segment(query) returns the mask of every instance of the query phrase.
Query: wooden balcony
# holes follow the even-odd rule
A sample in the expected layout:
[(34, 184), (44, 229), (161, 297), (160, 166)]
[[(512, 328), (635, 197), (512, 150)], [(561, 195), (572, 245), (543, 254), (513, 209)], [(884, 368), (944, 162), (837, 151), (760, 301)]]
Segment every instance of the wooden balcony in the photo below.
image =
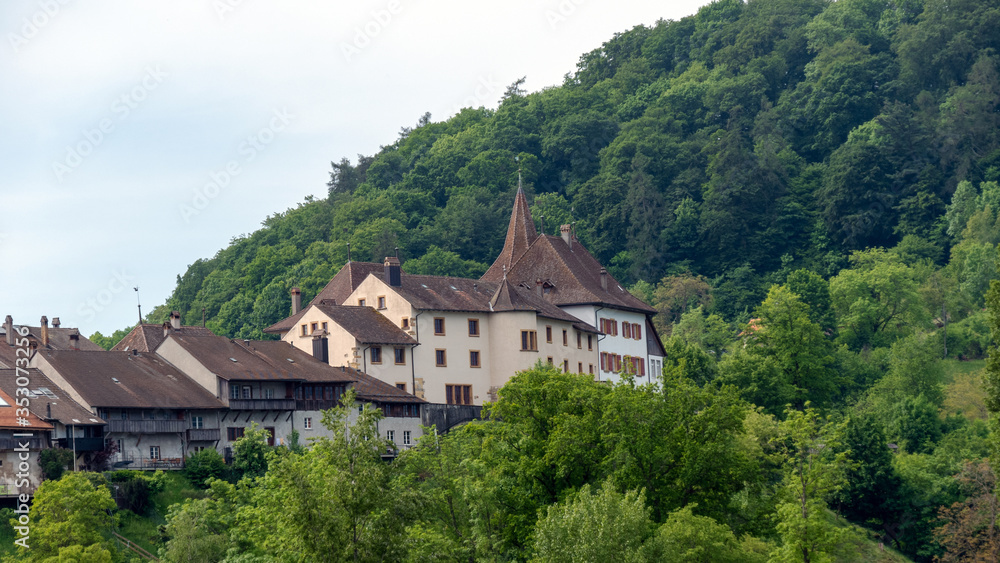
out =
[(338, 400), (332, 400), (318, 399), (306, 400), (296, 400), (296, 410), (303, 411), (314, 411), (327, 410), (336, 407), (340, 404)]
[(220, 429), (216, 428), (204, 428), (200, 429), (187, 429), (187, 439), (189, 442), (198, 441), (218, 441), (221, 437)]
[(108, 421), (108, 433), (154, 434), (157, 433), (185, 433), (189, 424), (186, 420), (113, 420)]
[(103, 437), (99, 438), (92, 438), (77, 437), (73, 438), (60, 438), (58, 441), (59, 446), (66, 449), (74, 450), (78, 452), (90, 452), (103, 450), (105, 446), (105, 441)]
[(0, 438), (0, 450), (14, 450), (18, 448), (23, 444), (28, 443), (28, 448), (32, 451), (37, 451), (42, 449), (47, 446), (47, 441), (40, 438)]
[(292, 399), (229, 399), (229, 408), (232, 410), (256, 410), (260, 411), (269, 410), (295, 410), (296, 406), (296, 401)]

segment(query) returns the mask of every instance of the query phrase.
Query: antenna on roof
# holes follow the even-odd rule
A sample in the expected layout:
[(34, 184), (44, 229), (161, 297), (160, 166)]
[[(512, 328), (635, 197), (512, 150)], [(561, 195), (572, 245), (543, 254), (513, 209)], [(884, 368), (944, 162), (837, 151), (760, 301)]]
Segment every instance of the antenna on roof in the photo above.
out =
[(138, 311), (139, 321), (139, 325), (143, 324), (142, 323), (141, 307), (141, 303), (139, 297), (139, 287), (135, 285), (134, 290), (136, 292), (137, 300)]
[(398, 261), (399, 255), (399, 250), (398, 246), (394, 248), (395, 257), (397, 258)]

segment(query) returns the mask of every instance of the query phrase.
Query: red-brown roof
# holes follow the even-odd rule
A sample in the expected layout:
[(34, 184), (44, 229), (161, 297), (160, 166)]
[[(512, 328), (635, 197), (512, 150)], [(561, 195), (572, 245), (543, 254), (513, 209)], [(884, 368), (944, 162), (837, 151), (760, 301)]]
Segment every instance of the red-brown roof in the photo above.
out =
[(595, 333), (599, 332), (595, 327), (571, 315), (537, 295), (530, 289), (513, 285), (506, 279), (502, 279), (490, 300), (491, 310), (495, 312), (522, 311), (534, 311), (540, 316), (572, 323), (574, 327), (581, 331)]
[(360, 344), (416, 345), (417, 341), (387, 318), (372, 307), (362, 306), (333, 305), (325, 303), (309, 306), (316, 307), (355, 338)]
[(283, 341), (252, 341), (232, 340), (214, 335), (195, 335), (174, 333), (170, 337), (213, 374), (225, 380), (239, 380), (339, 382), (352, 381), (343, 376), (341, 372)]
[(224, 408), (223, 404), (211, 393), (163, 359), (153, 353), (106, 351), (73, 351), (43, 350), (38, 352), (59, 373), (88, 404), (95, 408), (192, 409), (207, 409)]
[[(384, 268), (384, 264), (365, 262), (356, 262), (352, 261), (345, 264), (320, 292), (310, 301), (309, 305), (317, 305), (324, 301), (339, 305), (343, 305), (346, 299), (371, 272), (381, 273)], [(284, 333), (296, 326), (308, 307), (304, 307), (299, 312), (276, 323), (264, 329), (264, 333)]]
[(519, 184), (515, 197), (514, 206), (510, 220), (504, 246), (500, 254), (481, 279), (497, 282), (502, 278), (505, 271), (509, 271), (527, 250), (537, 237), (537, 232), (535, 228), (525, 194)]
[[(44, 421), (29, 410), (28, 415), (19, 417), (16, 412), (17, 406), (13, 398), (5, 392), (0, 389), (0, 423), (0, 428), (4, 429), (19, 430), (51, 430), (54, 426)], [(19, 420), (26, 422), (26, 424), (19, 423)]]
[(384, 382), (357, 370), (346, 368), (355, 381), (353, 386), (356, 391), (359, 399), (386, 403), (425, 403), (426, 401), (394, 386)]
[[(104, 425), (105, 421), (72, 399), (67, 392), (54, 383), (42, 371), (31, 368), (26, 371), (29, 382), (28, 388), (32, 395), (30, 399), (30, 410), (45, 419), (56, 420), (65, 425)], [(13, 369), (0, 369), (0, 390), (10, 395), (16, 394), (17, 384), (17, 371)], [(48, 405), (51, 409), (51, 417), (48, 416)]]
[[(142, 324), (136, 326), (110, 350), (125, 351), (137, 350), (141, 352), (153, 352), (165, 339), (163, 324)], [(174, 332), (199, 336), (214, 335), (211, 331), (205, 327), (189, 326), (183, 326), (178, 329), (174, 329)]]

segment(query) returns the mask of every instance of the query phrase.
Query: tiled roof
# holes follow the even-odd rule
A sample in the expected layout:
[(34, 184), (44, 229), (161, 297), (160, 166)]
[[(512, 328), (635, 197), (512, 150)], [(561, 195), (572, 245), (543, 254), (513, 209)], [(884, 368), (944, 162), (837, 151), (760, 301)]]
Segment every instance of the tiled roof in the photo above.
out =
[(606, 273), (607, 290), (603, 288), (601, 281), (602, 265), (573, 237), (572, 248), (563, 238), (549, 235), (538, 236), (535, 241), (507, 273), (507, 278), (515, 283), (532, 287), (539, 278), (551, 286), (545, 297), (552, 303), (561, 306), (584, 304), (594, 304), (650, 314), (656, 314), (655, 310), (628, 292), (610, 273)]
[(414, 345), (418, 342), (390, 320), (372, 307), (360, 306), (331, 305), (324, 302), (323, 304), (313, 305), (329, 317), (362, 344), (381, 344)]
[(355, 381), (353, 386), (357, 393), (359, 399), (381, 402), (400, 403), (425, 403), (426, 401), (394, 386), (377, 379), (362, 372), (350, 368), (346, 368), (347, 372)]
[[(16, 407), (14, 399), (6, 392), (0, 390), (0, 418), (0, 428), (4, 429), (19, 430), (50, 430), (54, 427), (29, 411), (27, 417), (18, 417), (16, 413)], [(28, 424), (18, 424), (19, 418), (26, 420)]]
[[(48, 327), (49, 345), (44, 347), (41, 344), (41, 327), (26, 327), (29, 332), (28, 339), (35, 344), (35, 349), (70, 350), (70, 334), (78, 335), (78, 350), (93, 351), (100, 351), (104, 349), (81, 334), (77, 328)], [(7, 344), (5, 327), (0, 323), (0, 369), (16, 367), (16, 347)], [(22, 325), (14, 325), (15, 330), (21, 329)], [(17, 339), (21, 338), (18, 332)]]
[[(82, 406), (73, 399), (62, 389), (53, 382), (42, 372), (33, 368), (29, 368), (27, 376), (30, 382), (28, 389), (35, 395), (30, 398), (30, 410), (44, 418), (48, 418), (47, 405), (51, 405), (51, 419), (56, 420), (65, 425), (72, 425), (105, 424), (105, 421)], [(17, 373), (14, 369), (0, 370), (0, 390), (10, 395), (16, 394), (16, 386)]]
[[(365, 262), (357, 262), (351, 261), (344, 265), (323, 289), (310, 301), (309, 305), (316, 305), (323, 301), (328, 301), (341, 306), (344, 301), (360, 284), (371, 272), (381, 273), (384, 268), (384, 264)], [(276, 323), (264, 329), (264, 333), (283, 333), (293, 328), (304, 314), (307, 307), (303, 307), (299, 312)]]
[(540, 316), (572, 323), (575, 328), (584, 332), (598, 333), (596, 327), (584, 322), (560, 309), (543, 298), (538, 296), (530, 289), (513, 285), (507, 279), (503, 279), (498, 286), (490, 301), (491, 310), (495, 312), (516, 311), (536, 311)]
[(487, 284), (477, 280), (451, 277), (422, 275), (413, 275), (401, 273), (401, 285), (392, 288), (415, 308), (425, 310), (450, 311), (489, 312), (489, 301), (496, 288), (496, 284)]
[(514, 206), (508, 228), (504, 246), (500, 254), (483, 277), (483, 279), (497, 282), (502, 278), (505, 271), (509, 271), (515, 262), (516, 263), (537, 237), (537, 232), (535, 228), (525, 194), (519, 184), (515, 197)]
[[(153, 352), (165, 339), (163, 324), (151, 324), (145, 323), (135, 327), (111, 349), (117, 351), (126, 351), (137, 350), (141, 352)], [(174, 332), (199, 336), (214, 335), (211, 331), (205, 327), (189, 326), (183, 326), (178, 329), (174, 329)]]
[(174, 333), (170, 337), (214, 375), (226, 380), (313, 381), (319, 382), (338, 381), (350, 381), (337, 370), (283, 341), (251, 341), (233, 340), (213, 335), (195, 335)]
[(223, 404), (211, 393), (158, 356), (150, 353), (107, 351), (56, 351), (44, 350), (39, 352), (90, 406), (102, 408), (189, 409), (205, 409), (224, 408)]

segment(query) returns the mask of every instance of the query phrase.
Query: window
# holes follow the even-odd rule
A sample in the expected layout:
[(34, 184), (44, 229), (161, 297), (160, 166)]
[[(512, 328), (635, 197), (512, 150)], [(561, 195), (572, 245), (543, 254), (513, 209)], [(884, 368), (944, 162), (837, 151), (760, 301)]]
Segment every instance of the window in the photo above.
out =
[(252, 399), (252, 387), (248, 386), (243, 386), (242, 391), (243, 389), (242, 398), (247, 400)]
[(568, 359), (564, 359), (563, 363), (563, 367), (564, 373), (568, 373), (569, 371), (569, 364)]
[(150, 459), (156, 460), (160, 459), (160, 447), (158, 446), (150, 446), (150, 450), (149, 448), (150, 454)]
[(370, 360), (372, 364), (382, 364), (382, 351), (381, 347), (377, 346), (370, 347)]
[(323, 332), (328, 332), (328, 323), (326, 322), (322, 322), (322, 324), (321, 324)]
[(316, 333), (318, 328), (318, 323), (316, 322), (314, 322), (310, 324), (311, 329), (311, 333)]
[(578, 362), (578, 372), (576, 373), (583, 373), (583, 367), (582, 362)]
[(447, 404), (471, 405), (471, 385), (446, 385), (446, 400)]
[(308, 334), (308, 328), (307, 324), (302, 324), (301, 327), (301, 335), (303, 336), (307, 336)]
[(403, 431), (403, 445), (408, 447), (411, 443), (411, 431), (407, 430)]
[(402, 347), (395, 347), (394, 350), (394, 363), (397, 365), (406, 365), (406, 349)]
[(241, 427), (227, 427), (227, 437), (229, 441), (235, 441), (244, 436), (245, 428)]
[(126, 410), (122, 410), (120, 414), (121, 419), (123, 420), (127, 420), (128, 418), (128, 413)]
[(637, 324), (633, 324), (632, 334), (634, 339), (639, 340), (642, 338), (641, 325)]
[(358, 306), (364, 307), (365, 305), (366, 307), (366, 300), (363, 298), (359, 298), (358, 301)]
[(594, 373), (594, 365), (592, 364), (588, 364), (589, 366), (589, 372), (592, 376)]
[(547, 363), (550, 365), (554, 364), (553, 363), (553, 357), (547, 357)]
[(521, 330), (521, 351), (537, 351), (537, 335), (536, 331), (530, 330)]
[(447, 364), (446, 359), (446, 350), (442, 349), (436, 349), (435, 352), (436, 367), (446, 367)]
[(386, 439), (394, 444), (394, 430), (387, 430), (386, 433)]
[(631, 330), (632, 324), (630, 323), (623, 323), (623, 336), (626, 338), (631, 339), (632, 337)]
[(470, 350), (470, 367), (477, 368), (481, 367), (480, 362), (480, 352), (477, 350)]
[(191, 416), (191, 429), (203, 429), (203, 416)]
[(468, 319), (468, 329), (470, 337), (477, 337), (480, 335), (479, 328), (479, 319)]
[(386, 300), (385, 296), (378, 296), (377, 299), (377, 308), (381, 310), (382, 309), (386, 309)]
[(563, 346), (568, 346), (568, 331), (564, 329), (562, 331), (562, 336)]
[(434, 330), (434, 335), (445, 335), (445, 319), (440, 317), (433, 318)]
[(312, 418), (310, 417), (305, 417), (303, 421), (303, 426), (305, 430), (311, 430), (312, 428)]
[(575, 331), (576, 335), (577, 347), (578, 349), (582, 349), (582, 333), (578, 331)]
[(548, 343), (552, 343), (552, 327), (550, 326), (546, 326), (545, 330), (546, 336), (546, 342)]
[(405, 317), (401, 319), (401, 328), (406, 329), (410, 328), (409, 327), (409, 317)]
[(397, 389), (399, 389), (405, 392), (406, 390), (406, 383), (398, 383), (398, 381), (395, 385)]
[(588, 351), (592, 351), (593, 350), (592, 343), (593, 335), (588, 334), (587, 340), (588, 344)]
[(230, 399), (239, 399), (240, 395), (240, 390), (238, 385), (231, 385), (230, 388)]
[(264, 391), (264, 398), (267, 399), (274, 399), (274, 389), (272, 388), (265, 388)]

